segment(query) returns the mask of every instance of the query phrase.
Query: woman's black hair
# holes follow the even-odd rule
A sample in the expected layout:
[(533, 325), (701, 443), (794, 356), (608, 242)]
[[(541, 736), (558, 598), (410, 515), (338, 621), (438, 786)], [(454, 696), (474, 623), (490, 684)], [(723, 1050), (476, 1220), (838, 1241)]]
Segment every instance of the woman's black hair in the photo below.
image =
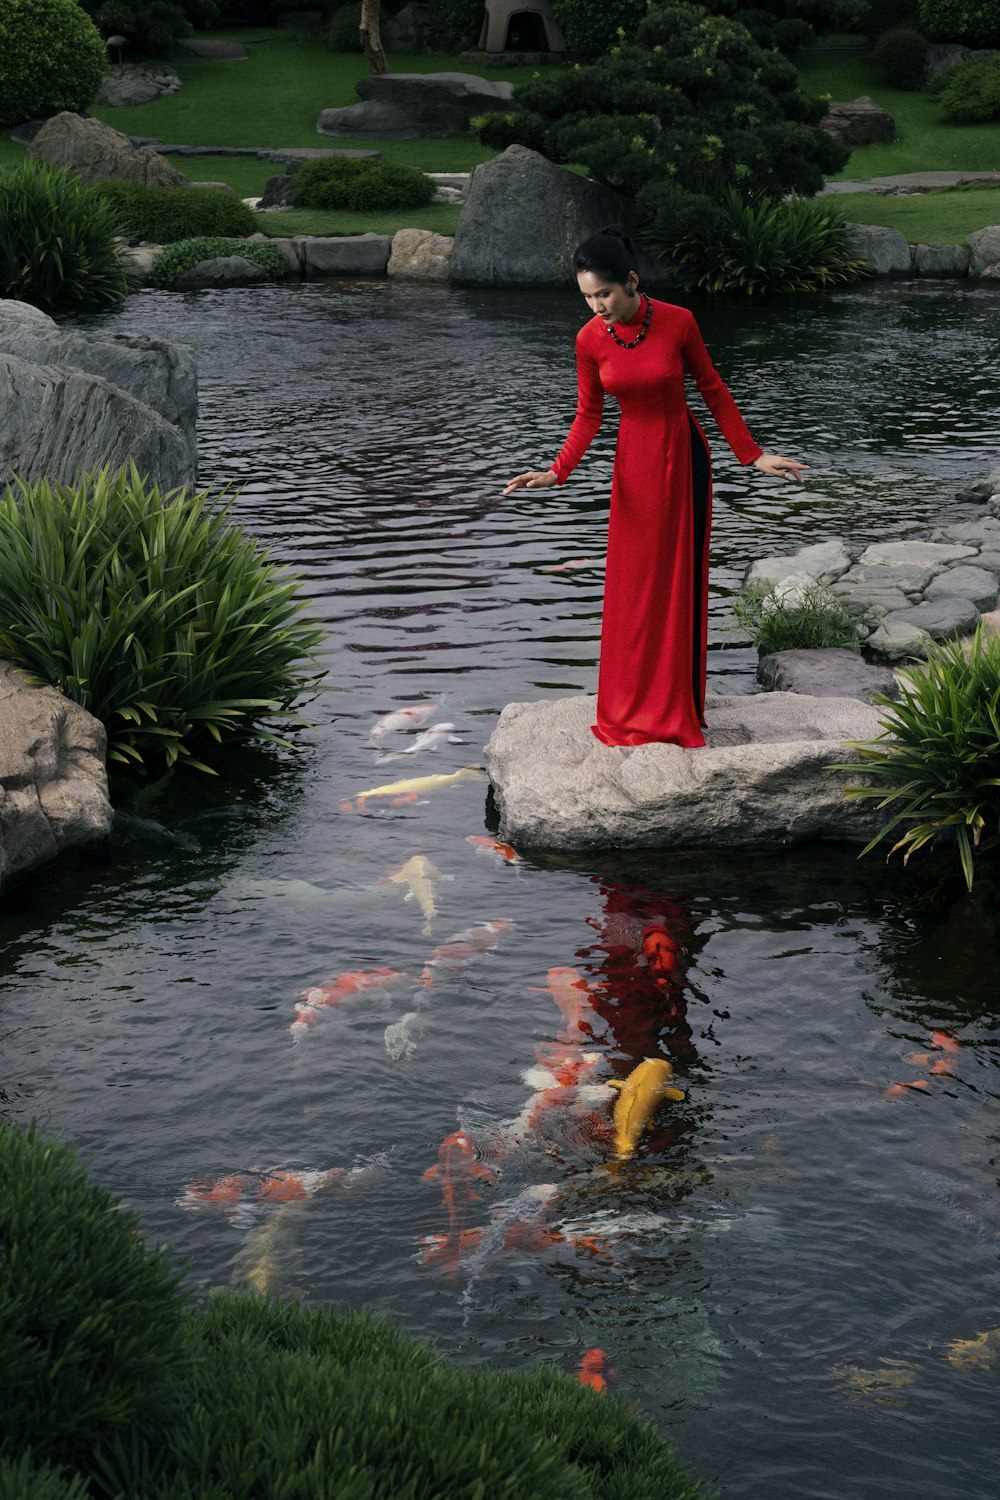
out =
[(602, 279), (624, 285), (630, 272), (637, 270), (637, 251), (625, 228), (619, 224), (607, 226), (580, 244), (574, 252), (573, 265), (575, 272), (590, 272)]

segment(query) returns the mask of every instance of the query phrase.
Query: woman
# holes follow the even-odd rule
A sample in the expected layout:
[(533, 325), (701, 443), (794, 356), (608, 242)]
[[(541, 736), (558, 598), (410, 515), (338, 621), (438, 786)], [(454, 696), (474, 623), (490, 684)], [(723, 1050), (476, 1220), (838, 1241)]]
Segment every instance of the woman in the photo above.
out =
[(508, 484), (503, 494), (565, 483), (601, 425), (605, 391), (616, 397), (622, 410), (613, 478), (595, 734), (604, 744), (623, 747), (661, 741), (691, 748), (703, 746), (711, 473), (707, 444), (685, 400), (684, 372), (690, 372), (736, 458), (769, 474), (801, 481), (806, 466), (794, 460), (764, 453), (750, 434), (729, 392), (715, 371), (692, 313), (639, 293), (635, 248), (620, 226), (612, 226), (580, 245), (573, 258), (580, 290), (595, 316), (581, 329), (576, 341), (579, 393), (577, 413), (563, 449), (549, 470), (521, 473)]

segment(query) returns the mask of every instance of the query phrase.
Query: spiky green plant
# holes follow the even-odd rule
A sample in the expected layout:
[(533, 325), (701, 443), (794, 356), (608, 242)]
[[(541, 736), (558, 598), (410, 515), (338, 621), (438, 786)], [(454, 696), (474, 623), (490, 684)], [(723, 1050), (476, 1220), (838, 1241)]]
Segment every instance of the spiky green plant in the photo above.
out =
[(120, 303), (134, 282), (122, 255), (117, 240), (121, 227), (114, 210), (82, 184), (74, 174), (56, 167), (26, 161), (0, 175), (0, 297), (26, 301), (48, 312), (90, 310)]
[(859, 652), (861, 644), (858, 625), (866, 623), (850, 613), (842, 601), (823, 585), (814, 582), (800, 587), (782, 590), (780, 585), (756, 583), (747, 585), (732, 598), (732, 608), (736, 624), (750, 636), (754, 644), (762, 654), (797, 649), (840, 647)]
[(232, 495), (158, 490), (130, 466), (116, 474), (100, 471), (70, 485), (17, 481), (0, 497), (0, 654), (65, 692), (106, 724), (111, 759), (136, 763), (163, 755), (169, 767), (179, 760), (209, 770), (193, 753), (197, 746), (243, 730), (276, 741), (258, 721), (267, 716), (293, 718), (292, 701), (316, 682), (316, 651), (325, 633), (306, 618), (295, 580), (280, 574), (268, 556), (232, 519)]
[(643, 236), (646, 245), (691, 286), (713, 294), (732, 292), (750, 295), (812, 291), (859, 280), (871, 274), (869, 264), (855, 255), (849, 244), (842, 210), (833, 202), (793, 196), (781, 201), (762, 196), (748, 202), (735, 188), (729, 187), (712, 211), (687, 224), (679, 235), (671, 214), (658, 215)]
[[(848, 798), (878, 799), (878, 809), (895, 808), (892, 817), (861, 853), (867, 853), (894, 831), (906, 828), (889, 852), (904, 851), (904, 861), (935, 839), (953, 832), (966, 885), (971, 891), (974, 877), (973, 851), (995, 845), (1000, 833), (1000, 638), (985, 635), (979, 626), (968, 648), (960, 641), (928, 645), (926, 668), (916, 667), (908, 674), (897, 703), (879, 695), (884, 733), (874, 741), (853, 744), (865, 774), (878, 784), (848, 787)], [(857, 763), (838, 765), (837, 770), (857, 775)]]

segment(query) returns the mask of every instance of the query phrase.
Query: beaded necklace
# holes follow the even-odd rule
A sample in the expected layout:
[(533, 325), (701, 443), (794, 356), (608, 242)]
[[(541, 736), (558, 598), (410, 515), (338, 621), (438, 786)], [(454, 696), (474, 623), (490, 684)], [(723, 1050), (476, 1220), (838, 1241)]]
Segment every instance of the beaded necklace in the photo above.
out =
[(645, 338), (651, 322), (653, 311), (653, 305), (651, 299), (643, 293), (646, 303), (646, 310), (642, 326), (636, 338), (630, 342), (622, 340), (615, 332), (613, 324), (607, 324), (607, 330), (616, 344), (625, 349), (632, 349), (638, 346)]

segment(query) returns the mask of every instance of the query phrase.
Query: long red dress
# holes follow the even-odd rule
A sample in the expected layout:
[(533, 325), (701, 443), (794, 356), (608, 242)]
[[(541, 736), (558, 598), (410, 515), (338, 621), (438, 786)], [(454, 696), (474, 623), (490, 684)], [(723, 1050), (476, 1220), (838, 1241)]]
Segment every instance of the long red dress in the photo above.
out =
[[(552, 466), (559, 483), (565, 482), (601, 426), (605, 392), (615, 397), (621, 409), (612, 488), (595, 734), (605, 744), (623, 746), (663, 741), (691, 748), (703, 745), (711, 477), (703, 434), (685, 402), (684, 373), (689, 371), (738, 461), (748, 465), (762, 453), (712, 363), (693, 315), (686, 309), (654, 300), (651, 324), (638, 347), (622, 348), (612, 339), (603, 320), (595, 316), (581, 329), (576, 341), (579, 393), (577, 412), (565, 444)], [(692, 468), (701, 461), (706, 473), (703, 529), (697, 514)], [(646, 303), (643, 297), (629, 323), (614, 325), (618, 336), (631, 342), (642, 327)]]

